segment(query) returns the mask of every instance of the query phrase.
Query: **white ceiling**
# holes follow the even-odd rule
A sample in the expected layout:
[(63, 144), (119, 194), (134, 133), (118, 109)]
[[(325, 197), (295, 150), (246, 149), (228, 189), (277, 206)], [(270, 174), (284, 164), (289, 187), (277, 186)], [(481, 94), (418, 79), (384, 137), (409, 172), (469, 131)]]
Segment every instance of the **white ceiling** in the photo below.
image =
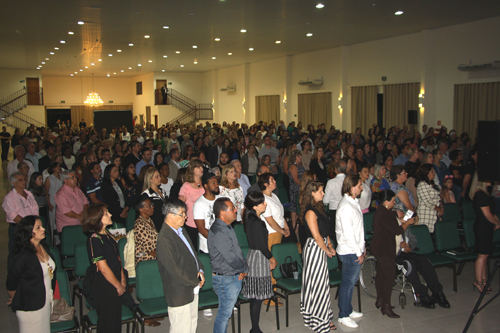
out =
[[(34, 69), (44, 61), (41, 71), (43, 76), (69, 76), (72, 72), (76, 76), (98, 76), (129, 77), (154, 71), (175, 71), (198, 72), (227, 67), (290, 55), (391, 37), (493, 17), (500, 16), (500, 0), (338, 0), (334, 1), (284, 0), (111, 0), (104, 1), (72, 0), (67, 1), (45, 0), (1, 0), (2, 8), (0, 15), (0, 67), (10, 69)], [(399, 16), (393, 15), (398, 9), (405, 13)], [(315, 8), (320, 2), (326, 6), (322, 9)], [(85, 25), (78, 25), (77, 21), (84, 21)]]

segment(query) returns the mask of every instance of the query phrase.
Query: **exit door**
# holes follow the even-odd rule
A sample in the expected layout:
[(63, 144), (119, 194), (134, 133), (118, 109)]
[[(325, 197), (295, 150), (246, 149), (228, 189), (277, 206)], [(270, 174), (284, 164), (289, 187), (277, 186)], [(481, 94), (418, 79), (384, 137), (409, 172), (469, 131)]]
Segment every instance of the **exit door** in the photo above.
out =
[(167, 84), (167, 80), (156, 80), (155, 99), (155, 105), (169, 104), (168, 103), (166, 100), (164, 103), (163, 98), (163, 97), (161, 93), (161, 88), (164, 87), (165, 84)]
[(40, 95), (39, 78), (27, 78), (26, 81), (27, 85), (27, 89), (28, 105), (40, 105)]

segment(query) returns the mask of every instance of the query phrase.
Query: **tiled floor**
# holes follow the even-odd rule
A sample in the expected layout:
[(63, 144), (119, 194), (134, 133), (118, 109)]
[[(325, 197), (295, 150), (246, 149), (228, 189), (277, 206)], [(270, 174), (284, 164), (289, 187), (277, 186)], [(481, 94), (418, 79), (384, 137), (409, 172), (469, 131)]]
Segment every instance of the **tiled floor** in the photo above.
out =
[[(472, 283), (474, 279), (473, 263), (467, 263), (463, 272), (458, 278), (458, 293), (454, 293), (452, 289), (452, 274), (450, 269), (443, 268), (436, 270), (452, 308), (446, 309), (438, 307), (432, 310), (415, 307), (410, 303), (403, 311), (398, 305), (394, 311), (402, 317), (398, 319), (390, 319), (382, 315), (374, 306), (375, 300), (362, 291), (361, 296), (362, 311), (364, 315), (363, 319), (357, 320), (360, 325), (359, 329), (351, 329), (338, 325), (341, 332), (401, 332), (410, 333), (459, 332), (463, 330), (475, 303), (480, 293), (472, 291)], [(496, 299), (475, 317), (469, 332), (500, 332), (500, 299)], [(281, 332), (312, 332), (304, 326), (299, 310), (300, 294), (290, 296), (290, 323), (288, 328), (285, 327), (285, 307), (280, 307), (280, 316)], [(3, 292), (4, 296), (0, 300), (0, 332), (18, 332), (18, 326), (15, 314), (5, 305), (7, 301), (7, 293)], [(7, 244), (8, 240), (7, 223), (0, 223), (0, 280), (5, 286), (6, 274)], [(276, 332), (276, 325), (274, 308), (267, 313), (263, 306), (260, 325), (263, 332)], [(199, 312), (198, 333), (213, 332), (213, 323), (216, 313), (214, 308), (214, 316), (209, 318), (203, 316), (202, 312)], [(249, 304), (243, 304), (241, 308), (242, 322), (242, 332), (247, 332), (251, 329), (249, 314)], [(2, 201), (10, 187), (5, 172), (0, 178), (0, 192)], [(166, 318), (158, 328), (147, 327), (145, 332), (168, 332), (168, 318)], [(338, 313), (337, 301), (334, 300), (336, 289), (332, 289), (331, 293), (333, 310), (336, 318)], [(499, 290), (500, 271), (496, 276), (492, 286), (495, 291)], [(397, 306), (398, 294), (394, 291), (393, 296), (393, 304)], [(5, 213), (0, 208), (0, 221), (5, 221)], [(357, 294), (355, 290), (354, 297), (357, 311)], [(492, 295), (488, 295), (485, 300), (491, 299)], [(5, 162), (1, 168), (6, 169)], [(407, 300), (411, 297), (408, 293)]]

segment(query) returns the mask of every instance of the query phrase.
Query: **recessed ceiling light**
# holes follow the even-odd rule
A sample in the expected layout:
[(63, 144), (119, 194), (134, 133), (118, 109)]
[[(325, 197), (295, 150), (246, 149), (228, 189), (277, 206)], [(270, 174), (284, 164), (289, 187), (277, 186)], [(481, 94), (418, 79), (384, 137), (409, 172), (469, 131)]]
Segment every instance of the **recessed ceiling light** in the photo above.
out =
[(143, 66), (141, 65), (143, 64), (138, 64), (139, 67)]
[(78, 70), (81, 71), (83, 71), (83, 69)]
[(169, 29), (169, 26), (163, 26), (163, 29)]
[(184, 65), (180, 65), (180, 67), (184, 67)]
[(307, 33), (306, 36), (309, 37), (313, 36), (313, 34), (311, 33)]
[(102, 59), (98, 59), (98, 61), (102, 61)]
[(112, 74), (116, 75), (118, 73), (115, 72)]
[(118, 49), (117, 52), (122, 52), (122, 50), (120, 49)]
[(128, 46), (134, 46), (134, 44), (133, 43), (129, 43)]
[(121, 70), (121, 72), (124, 72), (124, 70)]
[(162, 70), (162, 72), (165, 72), (165, 70)]
[(192, 48), (196, 49), (198, 47), (195, 45), (193, 45)]
[(253, 48), (249, 48), (249, 51), (253, 51), (255, 49)]
[(57, 47), (53, 48), (56, 50), (59, 50), (59, 48)]
[(76, 74), (78, 74), (78, 72), (73, 72)]
[(217, 59), (215, 58), (217, 57), (212, 57), (213, 60)]
[(39, 67), (35, 68), (39, 70), (41, 68)]
[(231, 52), (227, 54), (230, 56), (233, 54)]
[(154, 62), (152, 60), (148, 60), (149, 64), (150, 63)]
[(65, 41), (63, 40), (61, 40), (60, 43), (65, 43)]
[(78, 21), (78, 25), (82, 25), (85, 23), (82, 21)]
[(45, 64), (45, 62), (41, 62), (41, 64)]
[(88, 69), (88, 66), (83, 67), (87, 69)]
[(196, 61), (194, 61), (194, 64), (198, 64), (198, 62)]
[(55, 53), (54, 52), (50, 52), (49, 54), (54, 55)]
[(180, 51), (176, 51), (176, 54), (180, 54)]
[(215, 38), (215, 41), (220, 41), (220, 38)]
[(45, 60), (49, 60), (49, 58), (45, 58)]
[(274, 43), (279, 44), (282, 42), (278, 40)]
[(70, 35), (74, 35), (74, 32), (70, 31), (67, 33)]
[(133, 69), (131, 68), (133, 67), (128, 67), (129, 70)]
[(241, 29), (240, 31), (241, 33), (245, 33), (248, 31), (245, 29)]
[(403, 11), (397, 11), (396, 10), (395, 15), (402, 15), (403, 13)]
[(96, 64), (95, 63), (91, 63), (92, 66)]
[(107, 74), (107, 77), (110, 77), (110, 74)]
[(320, 3), (316, 5), (316, 9), (317, 8), (319, 9), (324, 8), (324, 4)]
[(74, 76), (74, 74), (70, 74), (70, 76)]
[(114, 55), (112, 54), (108, 54), (109, 57), (112, 57)]
[(38, 67), (40, 68), (44, 66), (40, 65)]
[(146, 39), (151, 37), (149, 36), (151, 35), (145, 35), (144, 38), (146, 38)]
[(167, 55), (163, 55), (163, 58), (167, 58)]

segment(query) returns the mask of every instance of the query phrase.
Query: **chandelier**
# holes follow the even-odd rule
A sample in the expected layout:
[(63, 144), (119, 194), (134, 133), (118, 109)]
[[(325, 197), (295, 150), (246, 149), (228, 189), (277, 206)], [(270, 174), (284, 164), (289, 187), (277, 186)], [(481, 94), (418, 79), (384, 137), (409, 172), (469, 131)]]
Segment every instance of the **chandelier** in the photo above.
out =
[(95, 91), (91, 91), (84, 102), (85, 105), (91, 107), (96, 107), (101, 106), (104, 104), (98, 93), (94, 90), (94, 75), (92, 72), (92, 76), (93, 90)]

